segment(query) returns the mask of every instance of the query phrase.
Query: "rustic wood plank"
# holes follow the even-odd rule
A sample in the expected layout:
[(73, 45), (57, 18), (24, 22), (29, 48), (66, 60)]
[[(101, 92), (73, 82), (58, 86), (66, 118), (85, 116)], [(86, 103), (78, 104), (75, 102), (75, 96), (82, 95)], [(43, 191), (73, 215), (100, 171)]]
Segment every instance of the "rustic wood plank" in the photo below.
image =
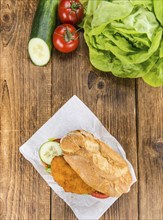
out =
[(50, 219), (50, 189), (35, 170), (23, 157), (19, 152), (19, 146), (25, 142), (41, 125), (47, 121), (51, 115), (51, 64), (43, 68), (36, 67), (30, 62), (27, 51), (27, 45), (34, 13), (38, 1), (29, 0), (21, 1), (1, 0), (1, 19), (2, 23), (1, 30), (1, 39), (0, 43), (1, 47), (1, 52), (0, 56), (1, 64), (1, 82), (0, 89), (1, 93), (0, 100), (1, 105), (0, 112), (0, 167), (0, 202), (1, 206), (0, 211), (0, 219), (6, 220), (11, 219), (15, 220), (32, 219)]
[(163, 88), (153, 88), (147, 85), (141, 80), (139, 80), (138, 89), (138, 136), (138, 151), (139, 173), (139, 218), (143, 220), (149, 219), (154, 220), (159, 220), (163, 219), (163, 203), (162, 199), (163, 191)]
[[(66, 55), (55, 51), (54, 52), (52, 79), (52, 112), (55, 113), (71, 96), (75, 94), (87, 104), (89, 108), (93, 111), (111, 133), (120, 141), (127, 153), (127, 156), (137, 172), (137, 155), (136, 132), (135, 94), (135, 80), (119, 79), (114, 77), (110, 74), (106, 75), (92, 69), (88, 56), (88, 51), (81, 33), (80, 46), (75, 53)], [(121, 197), (107, 212), (101, 219), (132, 219), (136, 220), (138, 217), (137, 184), (135, 184), (129, 193)], [(52, 203), (51, 207), (52, 209), (52, 219), (59, 219), (66, 220), (71, 219), (76, 219), (75, 217), (66, 204), (53, 193), (52, 198)]]

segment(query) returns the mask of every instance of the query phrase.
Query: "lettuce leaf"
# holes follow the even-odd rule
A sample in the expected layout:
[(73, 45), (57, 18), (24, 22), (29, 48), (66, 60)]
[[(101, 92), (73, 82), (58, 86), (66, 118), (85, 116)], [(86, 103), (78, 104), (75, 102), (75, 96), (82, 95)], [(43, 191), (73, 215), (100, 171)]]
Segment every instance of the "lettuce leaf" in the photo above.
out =
[(154, 87), (158, 87), (163, 85), (162, 81), (163, 83), (163, 58), (162, 58), (160, 59), (156, 62), (154, 66), (149, 73), (144, 76), (143, 78), (145, 82)]
[(154, 11), (156, 16), (156, 17), (162, 26), (163, 26), (163, 1), (161, 0), (153, 0)]
[(132, 78), (143, 77), (144, 81), (152, 86), (163, 86), (163, 67), (162, 62), (163, 50), (162, 35), (163, 29), (162, 25), (163, 16), (161, 7), (161, 1), (158, 5), (159, 0), (118, 0), (85, 0), (86, 8), (86, 16), (83, 24), (85, 40), (89, 48), (89, 53), (91, 64), (98, 69), (105, 72), (112, 72), (115, 76), (119, 77)]

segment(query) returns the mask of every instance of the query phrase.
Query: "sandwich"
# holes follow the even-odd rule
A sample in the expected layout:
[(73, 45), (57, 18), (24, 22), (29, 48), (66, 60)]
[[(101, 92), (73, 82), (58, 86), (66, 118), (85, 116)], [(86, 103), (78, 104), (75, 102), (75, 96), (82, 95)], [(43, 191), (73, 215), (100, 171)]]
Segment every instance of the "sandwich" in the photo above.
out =
[(39, 151), (40, 157), (45, 166), (47, 166), (47, 169), (51, 168), (51, 174), (56, 182), (67, 192), (79, 194), (89, 194), (99, 198), (115, 197), (119, 197), (124, 193), (128, 192), (132, 183), (132, 177), (127, 162), (116, 152), (112, 148), (102, 141), (94, 137), (93, 134), (83, 130), (76, 130), (69, 133), (61, 139), (57, 139), (47, 142), (41, 146)]

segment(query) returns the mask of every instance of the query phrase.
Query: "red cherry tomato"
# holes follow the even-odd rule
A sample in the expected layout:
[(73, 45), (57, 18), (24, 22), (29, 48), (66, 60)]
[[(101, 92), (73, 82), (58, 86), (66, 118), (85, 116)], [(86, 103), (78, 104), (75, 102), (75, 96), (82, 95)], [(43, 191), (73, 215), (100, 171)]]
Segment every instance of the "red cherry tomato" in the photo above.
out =
[(84, 10), (82, 4), (78, 1), (80, 0), (61, 0), (61, 1), (58, 7), (58, 14), (59, 18), (62, 23), (67, 23), (75, 25), (80, 23), (82, 20), (84, 16)]
[(104, 199), (110, 197), (106, 195), (99, 192), (94, 192), (90, 194), (92, 195), (92, 196), (97, 198)]
[(79, 41), (79, 35), (75, 27), (69, 24), (61, 24), (63, 25), (59, 25), (55, 30), (53, 34), (53, 44), (55, 48), (59, 51), (64, 53), (68, 53), (73, 51), (78, 47)]

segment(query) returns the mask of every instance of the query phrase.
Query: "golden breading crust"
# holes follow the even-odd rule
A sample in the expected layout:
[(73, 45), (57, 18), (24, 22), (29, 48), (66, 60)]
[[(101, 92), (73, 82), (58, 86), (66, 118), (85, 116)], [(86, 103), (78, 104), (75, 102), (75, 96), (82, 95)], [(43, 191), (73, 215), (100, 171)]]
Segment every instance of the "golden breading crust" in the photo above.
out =
[(114, 197), (119, 197), (120, 195), (129, 191), (132, 181), (132, 179), (127, 162), (117, 153), (110, 147), (103, 142), (98, 139), (96, 139), (93, 135), (88, 132), (82, 130), (78, 131), (80, 130), (71, 132), (61, 139), (60, 145), (63, 151), (64, 158), (67, 162), (76, 172), (81, 178), (84, 182), (96, 190), (107, 195)]
[(79, 176), (70, 166), (64, 159), (63, 156), (57, 156), (59, 157), (54, 157), (54, 158), (51, 164), (52, 175), (54, 179), (59, 185), (63, 187), (63, 188), (66, 192), (70, 192), (80, 194), (90, 194), (93, 192), (95, 192), (95, 190), (86, 184)]

